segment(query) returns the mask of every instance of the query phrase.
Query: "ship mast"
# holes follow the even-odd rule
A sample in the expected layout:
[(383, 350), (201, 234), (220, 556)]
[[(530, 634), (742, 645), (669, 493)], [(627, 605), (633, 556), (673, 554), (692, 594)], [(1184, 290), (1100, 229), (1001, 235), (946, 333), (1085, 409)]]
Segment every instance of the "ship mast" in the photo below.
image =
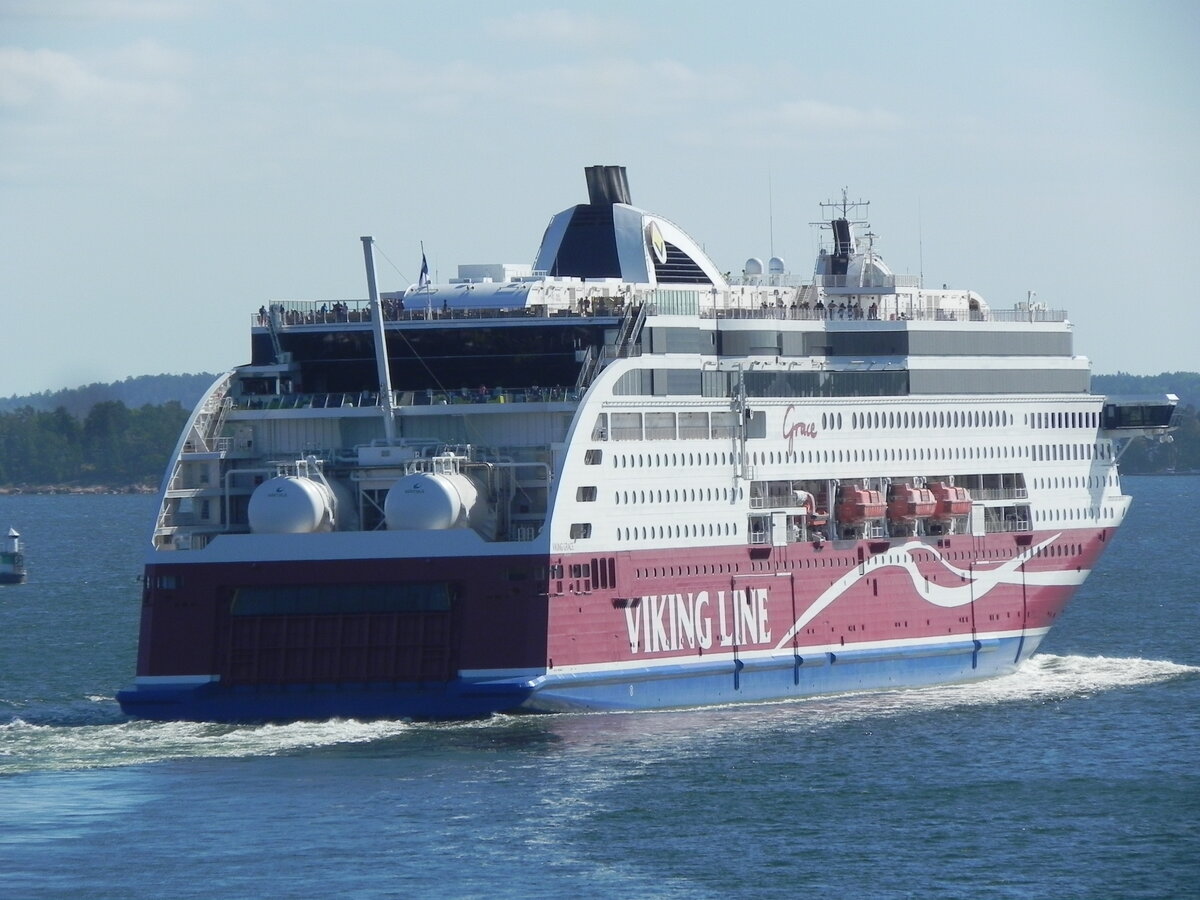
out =
[(394, 406), (386, 344), (383, 310), (377, 288), (372, 246), (373, 242), (372, 236), (361, 236), (366, 270), (371, 314), (375, 344), (375, 351), (379, 383), (379, 404), (384, 420), (385, 435), (389, 445), (395, 441), (396, 433)]

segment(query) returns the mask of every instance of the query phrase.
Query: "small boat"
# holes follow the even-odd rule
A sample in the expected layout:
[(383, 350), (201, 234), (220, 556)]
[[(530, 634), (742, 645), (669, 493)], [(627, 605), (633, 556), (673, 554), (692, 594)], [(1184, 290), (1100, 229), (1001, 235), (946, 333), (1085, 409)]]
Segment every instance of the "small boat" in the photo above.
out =
[(21, 550), (20, 535), (15, 529), (10, 527), (7, 533), (0, 542), (0, 584), (17, 584), (25, 581), (26, 573), (23, 554)]
[(941, 520), (947, 520), (968, 515), (971, 511), (972, 499), (966, 488), (939, 481), (932, 484), (929, 488), (935, 499), (934, 517)]
[(935, 512), (937, 504), (934, 495), (931, 490), (921, 486), (906, 484), (894, 485), (889, 504), (889, 514), (892, 519), (898, 521), (911, 521), (930, 517)]

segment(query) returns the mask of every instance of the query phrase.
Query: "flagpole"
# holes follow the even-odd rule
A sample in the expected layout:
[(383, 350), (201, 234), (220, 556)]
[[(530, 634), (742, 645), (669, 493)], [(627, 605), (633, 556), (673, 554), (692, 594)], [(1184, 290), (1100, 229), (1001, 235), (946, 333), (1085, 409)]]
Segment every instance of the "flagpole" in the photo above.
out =
[(418, 291), (424, 291), (426, 302), (426, 320), (432, 319), (431, 310), (431, 298), (429, 270), (422, 240), (420, 243), (422, 261), (418, 281)]

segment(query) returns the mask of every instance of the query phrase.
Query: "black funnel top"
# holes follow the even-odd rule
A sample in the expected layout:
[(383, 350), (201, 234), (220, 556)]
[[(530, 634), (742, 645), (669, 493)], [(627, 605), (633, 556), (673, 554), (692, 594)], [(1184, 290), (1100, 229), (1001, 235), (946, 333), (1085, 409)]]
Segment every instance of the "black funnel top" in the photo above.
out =
[(588, 189), (590, 205), (631, 204), (630, 194), (625, 166), (597, 165), (584, 168)]

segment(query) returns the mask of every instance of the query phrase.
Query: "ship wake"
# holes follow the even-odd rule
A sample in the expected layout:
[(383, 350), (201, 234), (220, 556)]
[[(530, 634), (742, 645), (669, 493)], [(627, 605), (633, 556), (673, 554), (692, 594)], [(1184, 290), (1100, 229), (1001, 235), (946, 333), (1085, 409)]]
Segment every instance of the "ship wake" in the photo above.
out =
[(509, 728), (529, 739), (539, 720), (561, 740), (583, 739), (594, 730), (606, 734), (622, 719), (655, 722), (651, 730), (660, 742), (679, 727), (682, 734), (693, 734), (698, 726), (719, 731), (731, 727), (797, 727), (797, 713), (804, 718), (803, 729), (820, 730), (850, 722), (948, 709), (1015, 703), (1044, 704), (1092, 697), (1115, 690), (1147, 686), (1200, 675), (1200, 667), (1159, 660), (1090, 656), (1037, 654), (1012, 675), (968, 684), (818, 697), (783, 703), (747, 704), (653, 713), (564, 714), (542, 717), (498, 716), (483, 720), (434, 724), (397, 721), (362, 722), (339, 719), (285, 724), (227, 725), (186, 722), (121, 721), (93, 724), (44, 724), (17, 717), (0, 726), (0, 776), (129, 766), (199, 758), (240, 758), (279, 756), (374, 744), (381, 753), (388, 741), (416, 738), (438, 742), (436, 733), (463, 738), (462, 732), (486, 729), (493, 737)]

